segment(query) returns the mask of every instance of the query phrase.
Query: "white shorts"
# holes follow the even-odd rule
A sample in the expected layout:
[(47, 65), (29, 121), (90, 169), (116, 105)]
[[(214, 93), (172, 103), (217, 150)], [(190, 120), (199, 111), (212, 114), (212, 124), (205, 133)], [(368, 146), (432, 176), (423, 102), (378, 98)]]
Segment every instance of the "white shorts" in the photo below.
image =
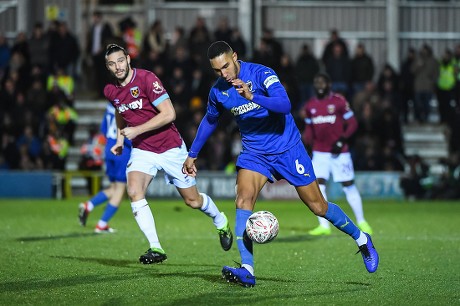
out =
[(173, 184), (179, 188), (187, 188), (196, 185), (196, 181), (194, 177), (187, 176), (186, 174), (182, 173), (182, 167), (188, 153), (185, 145), (183, 142), (181, 148), (174, 148), (159, 154), (135, 148), (132, 149), (130, 159), (128, 163), (126, 172), (127, 174), (132, 171), (137, 171), (145, 173), (155, 177), (159, 170), (163, 170), (165, 173), (165, 179), (168, 184)]
[(339, 154), (338, 156), (334, 156), (330, 153), (324, 152), (313, 151), (312, 162), (317, 179), (321, 178), (327, 180), (332, 172), (333, 182), (343, 182), (350, 181), (354, 179), (354, 169), (352, 160), (349, 152)]

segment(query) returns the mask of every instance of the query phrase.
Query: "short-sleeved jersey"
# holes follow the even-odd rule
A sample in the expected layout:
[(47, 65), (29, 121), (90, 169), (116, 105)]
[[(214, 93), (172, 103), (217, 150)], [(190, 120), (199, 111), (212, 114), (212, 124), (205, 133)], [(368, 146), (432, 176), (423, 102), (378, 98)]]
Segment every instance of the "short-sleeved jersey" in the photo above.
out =
[[(106, 97), (122, 116), (128, 127), (132, 127), (140, 125), (148, 121), (159, 113), (157, 106), (164, 101), (170, 98), (158, 77), (153, 73), (149, 71), (141, 69), (133, 69), (133, 74), (132, 78), (128, 84), (124, 86), (111, 84), (106, 85), (104, 89), (104, 94)], [(181, 146), (183, 140), (173, 122), (158, 129), (141, 134), (132, 140), (133, 147), (156, 153), (162, 153), (172, 148)]]
[[(243, 150), (245, 150), (259, 154), (275, 154), (287, 151), (301, 140), (299, 131), (296, 126), (293, 118), (291, 114), (275, 113), (253, 102), (246, 99), (239, 94), (234, 87), (223, 78), (219, 78), (211, 89), (208, 102), (207, 111), (208, 115), (218, 118), (224, 109), (229, 110), (233, 115), (238, 125), (241, 134)], [(241, 69), (238, 78), (247, 83), (251, 92), (255, 95), (274, 96), (274, 92), (281, 90), (285, 90), (281, 84), (277, 75), (272, 69), (259, 64), (250, 63), (239, 61)]]
[[(305, 104), (305, 123), (309, 125), (313, 128), (313, 151), (326, 152), (330, 152), (333, 145), (339, 138), (343, 136), (345, 121), (354, 116), (353, 112), (350, 108), (349, 104), (344, 97), (338, 94), (332, 93), (323, 99), (312, 98)], [(348, 151), (348, 147), (346, 143), (342, 152)]]

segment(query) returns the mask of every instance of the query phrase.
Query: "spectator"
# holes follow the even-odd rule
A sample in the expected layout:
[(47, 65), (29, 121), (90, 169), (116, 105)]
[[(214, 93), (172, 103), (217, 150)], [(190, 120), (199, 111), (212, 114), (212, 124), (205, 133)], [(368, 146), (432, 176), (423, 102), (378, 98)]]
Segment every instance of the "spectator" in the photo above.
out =
[(142, 47), (143, 57), (144, 58), (148, 57), (151, 52), (156, 53), (158, 56), (159, 60), (164, 62), (166, 59), (167, 42), (162, 24), (160, 20), (156, 20), (151, 25), (148, 33), (144, 36), (143, 41)]
[(168, 80), (167, 86), (171, 101), (174, 101), (174, 106), (176, 113), (176, 118), (175, 122), (179, 130), (183, 129), (183, 124), (187, 121), (188, 117), (189, 104), (191, 99), (191, 92), (190, 83), (183, 70), (180, 66), (175, 66), (172, 72), (172, 76)]
[(10, 48), (7, 42), (6, 38), (3, 33), (0, 32), (0, 82), (3, 81), (4, 77), (6, 73), (10, 58), (11, 52)]
[[(169, 71), (173, 71), (177, 67), (183, 70), (185, 77), (190, 77), (192, 74), (193, 70), (197, 67), (202, 68), (199, 66), (197, 66), (195, 64), (189, 56), (187, 49), (179, 45), (175, 50), (177, 50), (176, 51), (173, 55), (170, 61), (168, 69)], [(167, 77), (169, 77), (168, 74)]]
[(65, 170), (66, 162), (68, 154), (69, 147), (69, 143), (67, 139), (63, 136), (55, 123), (51, 122), (47, 137), (45, 142), (44, 149), (44, 165), (45, 169), (54, 170)]
[(438, 110), (440, 117), (440, 123), (449, 124), (452, 120), (452, 115), (456, 104), (455, 97), (456, 76), (455, 67), (455, 58), (454, 60), (452, 50), (446, 49), (442, 57), (439, 62), (439, 76), (437, 82), (436, 94), (437, 98), (438, 106)]
[(90, 75), (95, 74), (91, 84), (94, 84), (93, 90), (94, 89), (98, 98), (103, 98), (103, 88), (108, 82), (109, 78), (105, 64), (105, 46), (112, 41), (114, 36), (112, 26), (103, 20), (103, 15), (101, 11), (94, 11), (92, 18), (92, 24), (87, 34), (86, 49), (86, 62), (91, 71)]
[(391, 82), (392, 88), (395, 90), (399, 90), (399, 77), (397, 73), (393, 67), (390, 64), (386, 63), (378, 77), (377, 85), (379, 94), (381, 94), (382, 95), (385, 90), (384, 89), (384, 83), (388, 81)]
[[(19, 152), (15, 140), (15, 136), (13, 133), (11, 128), (3, 129), (1, 136), (1, 152), (3, 156), (5, 165), (3, 166), (10, 170), (19, 169), (19, 158), (18, 160)], [(3, 119), (3, 127), (5, 127), (11, 119), (7, 114)]]
[[(277, 63), (279, 60), (275, 59), (273, 52), (267, 40), (263, 38), (262, 38), (259, 43), (259, 47), (255, 49), (253, 53), (253, 57), (251, 61), (261, 64), (268, 67), (274, 67)], [(278, 68), (279, 68), (279, 64), (278, 63)]]
[(6, 77), (12, 79), (15, 84), (16, 89), (23, 92), (27, 91), (30, 83), (30, 77), (29, 79), (30, 71), (30, 67), (27, 63), (26, 59), (21, 51), (15, 50), (17, 51), (12, 51), (8, 68), (6, 75)]
[(42, 22), (37, 22), (34, 27), (33, 32), (31, 36), (28, 41), (28, 48), (30, 52), (30, 62), (31, 66), (39, 66), (46, 74), (49, 70), (49, 60), (48, 56), (49, 50), (49, 37), (45, 33)]
[(414, 111), (415, 119), (420, 123), (427, 123), (430, 113), (430, 102), (433, 96), (435, 89), (435, 85), (438, 78), (438, 64), (433, 56), (431, 47), (426, 44), (424, 44), (421, 48), (410, 70), (414, 73), (414, 90), (415, 100)]
[(99, 126), (95, 125), (90, 127), (89, 132), (89, 136), (86, 142), (82, 144), (80, 149), (81, 157), (80, 155), (79, 170), (101, 170), (104, 162), (104, 150), (106, 142), (106, 138), (99, 130)]
[(327, 59), (325, 63), (326, 71), (331, 78), (332, 82), (332, 91), (339, 93), (345, 96), (347, 100), (350, 100), (349, 95), (349, 85), (351, 81), (351, 63), (347, 55), (344, 51), (342, 44), (338, 43), (335, 43), (332, 50), (333, 52), (331, 56)]
[(69, 101), (73, 101), (74, 99), (75, 82), (73, 77), (67, 73), (63, 67), (56, 67), (53, 74), (49, 74), (47, 81), (47, 91), (51, 92), (57, 89), (63, 92), (66, 96)]
[(199, 15), (196, 19), (195, 24), (190, 31), (188, 38), (188, 45), (190, 57), (198, 67), (207, 67), (207, 62), (206, 57), (207, 47), (211, 42), (212, 38), (207, 26), (204, 18)]
[(318, 60), (314, 57), (310, 49), (310, 45), (304, 44), (301, 48), (300, 53), (296, 61), (295, 70), (295, 75), (299, 86), (300, 102), (299, 100), (300, 105), (305, 103), (312, 97), (313, 93), (313, 82), (314, 76), (318, 73), (320, 68)]
[(334, 45), (339, 44), (342, 48), (342, 52), (345, 57), (349, 58), (349, 54), (348, 47), (345, 41), (341, 38), (337, 29), (331, 29), (330, 32), (330, 37), (328, 42), (323, 50), (322, 61), (325, 64), (329, 59), (333, 57), (334, 51)]
[(76, 37), (69, 31), (68, 26), (66, 22), (60, 21), (58, 25), (57, 33), (52, 35), (50, 38), (50, 64), (53, 69), (57, 67), (62, 67), (66, 73), (74, 78), (78, 77), (77, 76), (77, 64), (80, 54), (80, 49), (78, 41)]
[(218, 21), (218, 23), (215, 31), (214, 32), (214, 40), (217, 41), (224, 41), (231, 42), (232, 40), (233, 32), (230, 26), (229, 21), (227, 16), (221, 16)]
[(16, 94), (17, 90), (16, 88), (16, 84), (13, 79), (9, 78), (7, 78), (2, 88), (0, 88), (0, 113), (6, 112), (10, 112), (15, 104), (16, 98)]
[(232, 35), (230, 40), (230, 44), (235, 52), (238, 54), (238, 58), (242, 60), (245, 60), (247, 55), (247, 49), (246, 44), (242, 36), (240, 29), (236, 28), (235, 27), (232, 31)]
[(11, 49), (11, 53), (13, 53), (17, 52), (21, 54), (24, 59), (26, 66), (30, 65), (30, 52), (26, 33), (24, 32), (19, 32), (16, 37), (15, 41)]
[(14, 129), (14, 134), (17, 138), (21, 132), (22, 133), (26, 124), (26, 120), (29, 119), (30, 121), (30, 109), (28, 105), (26, 105), (26, 101), (25, 96), (23, 92), (16, 92), (15, 102), (11, 110), (11, 118), (13, 123)]
[(456, 95), (455, 95), (457, 103), (460, 103), (460, 43), (456, 45), (454, 49), (454, 57), (456, 65), (456, 91), (455, 89)]
[(280, 60), (284, 52), (282, 44), (276, 39), (275, 39), (273, 30), (269, 28), (264, 28), (262, 34), (262, 38), (265, 42), (266, 43), (269, 50), (269, 52), (273, 57), (273, 65), (269, 67), (274, 69), (276, 73), (281, 64)]
[(190, 104), (189, 108), (193, 111), (197, 109), (203, 109), (207, 102), (208, 92), (212, 82), (212, 80), (207, 77), (205, 77), (201, 69), (197, 68), (193, 70), (192, 76), (192, 80), (190, 84), (191, 94), (192, 100)]
[(415, 59), (416, 54), (416, 50), (414, 48), (410, 47), (407, 52), (406, 58), (404, 60), (401, 65), (400, 74), (400, 87), (402, 98), (401, 96), (402, 102), (401, 109), (402, 115), (402, 119), (404, 123), (409, 123), (409, 104), (414, 105), (414, 75), (411, 68)]
[(296, 115), (300, 107), (299, 99), (299, 88), (295, 74), (295, 69), (290, 56), (285, 52), (281, 57), (280, 62), (280, 66), (278, 70), (278, 76), (281, 82), (285, 88), (291, 102), (291, 111), (295, 118), (300, 117)]
[(73, 145), (74, 143), (74, 134), (76, 127), (78, 116), (77, 112), (68, 104), (68, 101), (65, 96), (62, 92), (57, 91), (55, 94), (55, 102), (53, 106), (48, 110), (48, 121), (50, 127), (55, 127), (58, 131), (49, 131), (50, 135), (55, 139), (66, 138), (68, 142), (68, 144)]
[(17, 145), (20, 156), (20, 161), (19, 166), (21, 170), (34, 170), (43, 168), (43, 162), (41, 157), (42, 151), (42, 144), (40, 139), (34, 134), (33, 129), (31, 125), (25, 125), (22, 135), (20, 135), (17, 141)]
[(30, 88), (26, 95), (26, 99), (28, 106), (38, 119), (41, 121), (45, 119), (45, 113), (51, 106), (49, 103), (47, 91), (45, 89), (42, 82), (38, 79), (34, 79)]
[(374, 76), (374, 65), (373, 60), (369, 54), (367, 54), (363, 43), (359, 43), (356, 47), (354, 56), (351, 62), (351, 67), (352, 73), (351, 77), (352, 83), (352, 95), (357, 92), (361, 91), (365, 86), (368, 81), (372, 81)]
[[(131, 59), (131, 64), (133, 67), (137, 67), (140, 60), (140, 56), (142, 41), (142, 35), (140, 31), (137, 27), (136, 22), (130, 17), (126, 17), (119, 22), (119, 28), (121, 33), (122, 39), (126, 47), (127, 52)], [(104, 65), (105, 68), (105, 62)]]
[(180, 26), (176, 26), (173, 32), (170, 43), (169, 44), (169, 54), (176, 55), (178, 47), (186, 51), (188, 47), (188, 44), (184, 28)]
[(422, 158), (418, 154), (413, 156), (409, 156), (404, 174), (400, 178), (400, 185), (404, 193), (405, 198), (411, 200), (424, 198), (426, 192), (421, 183), (421, 179), (428, 177), (429, 173), (429, 167)]
[(166, 69), (165, 65), (167, 65), (167, 60), (166, 62), (165, 54), (162, 55), (156, 51), (152, 49), (142, 58), (142, 62), (140, 63), (140, 67), (146, 69), (153, 71), (157, 76), (161, 77), (166, 78)]

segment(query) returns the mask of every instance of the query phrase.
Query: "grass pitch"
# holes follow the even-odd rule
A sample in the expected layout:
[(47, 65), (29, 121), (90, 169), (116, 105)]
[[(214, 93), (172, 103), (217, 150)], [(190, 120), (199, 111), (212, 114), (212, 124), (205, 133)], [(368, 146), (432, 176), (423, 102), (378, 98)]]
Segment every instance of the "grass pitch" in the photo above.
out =
[[(233, 265), (239, 258), (236, 242), (229, 252), (222, 251), (212, 222), (198, 211), (192, 211), (179, 201), (150, 200), (161, 242), (168, 255), (168, 261), (157, 265), (141, 265), (137, 259), (149, 246), (132, 215), (129, 204), (126, 200), (110, 224), (119, 231), (114, 234), (93, 234), (94, 227), (104, 208), (98, 206), (90, 215), (87, 227), (79, 226), (77, 216), (77, 205), (81, 199), (67, 200), (16, 200), (0, 199), (0, 305), (259, 305), (460, 305), (460, 202), (407, 202), (365, 201), (366, 218), (374, 229), (373, 241), (380, 255), (380, 267), (374, 275), (367, 272), (353, 240), (335, 229), (329, 237), (309, 237), (305, 232), (317, 225), (316, 217), (298, 202), (262, 201), (257, 203), (256, 210), (269, 210), (276, 215), (280, 223), (280, 233), (272, 243), (254, 246), (257, 283), (255, 288), (245, 288), (225, 282), (221, 277), (222, 265)], [(235, 214), (233, 201), (217, 201), (219, 206), (228, 216), (233, 227)], [(337, 203), (352, 217), (351, 211), (344, 200)]]

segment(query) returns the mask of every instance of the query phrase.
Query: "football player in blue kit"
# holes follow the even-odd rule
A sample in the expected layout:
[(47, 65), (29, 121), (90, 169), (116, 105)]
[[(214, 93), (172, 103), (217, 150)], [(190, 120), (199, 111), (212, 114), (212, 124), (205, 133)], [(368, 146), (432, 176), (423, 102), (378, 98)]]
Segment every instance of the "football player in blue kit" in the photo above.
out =
[(95, 233), (111, 233), (116, 231), (108, 225), (108, 221), (114, 216), (117, 211), (125, 193), (127, 180), (126, 173), (126, 168), (130, 157), (131, 147), (131, 141), (125, 138), (122, 154), (118, 156), (113, 154), (110, 150), (116, 142), (117, 136), (117, 127), (115, 119), (115, 108), (109, 103), (107, 103), (106, 111), (102, 120), (100, 130), (106, 136), (105, 155), (106, 176), (108, 176), (110, 183), (109, 187), (100, 191), (89, 200), (79, 205), (79, 218), (81, 226), (85, 226), (90, 212), (97, 206), (102, 204), (108, 202), (102, 215), (95, 228)]
[(245, 225), (248, 218), (252, 213), (259, 193), (268, 180), (272, 184), (275, 180), (284, 179), (294, 186), (302, 202), (317, 216), (324, 217), (341, 231), (351, 236), (357, 244), (367, 270), (371, 273), (376, 272), (379, 262), (379, 257), (369, 234), (362, 232), (342, 210), (339, 206), (324, 199), (317, 183), (311, 160), (302, 143), (300, 133), (291, 114), (291, 105), (286, 91), (275, 72), (270, 67), (238, 60), (237, 55), (225, 41), (216, 41), (208, 49), (207, 55), (212, 68), (219, 77), (211, 89), (209, 95), (206, 113), (202, 120), (183, 166), (183, 172), (194, 177), (197, 171), (195, 163), (199, 152), (218, 124), (219, 117), (225, 109), (232, 113), (239, 127), (243, 147), (236, 164), (238, 170), (236, 185), (236, 222), (235, 231), (237, 238), (237, 244), (241, 259), (241, 267), (223, 266), (222, 275), (227, 280), (250, 288), (256, 284), (252, 242), (245, 234)]

